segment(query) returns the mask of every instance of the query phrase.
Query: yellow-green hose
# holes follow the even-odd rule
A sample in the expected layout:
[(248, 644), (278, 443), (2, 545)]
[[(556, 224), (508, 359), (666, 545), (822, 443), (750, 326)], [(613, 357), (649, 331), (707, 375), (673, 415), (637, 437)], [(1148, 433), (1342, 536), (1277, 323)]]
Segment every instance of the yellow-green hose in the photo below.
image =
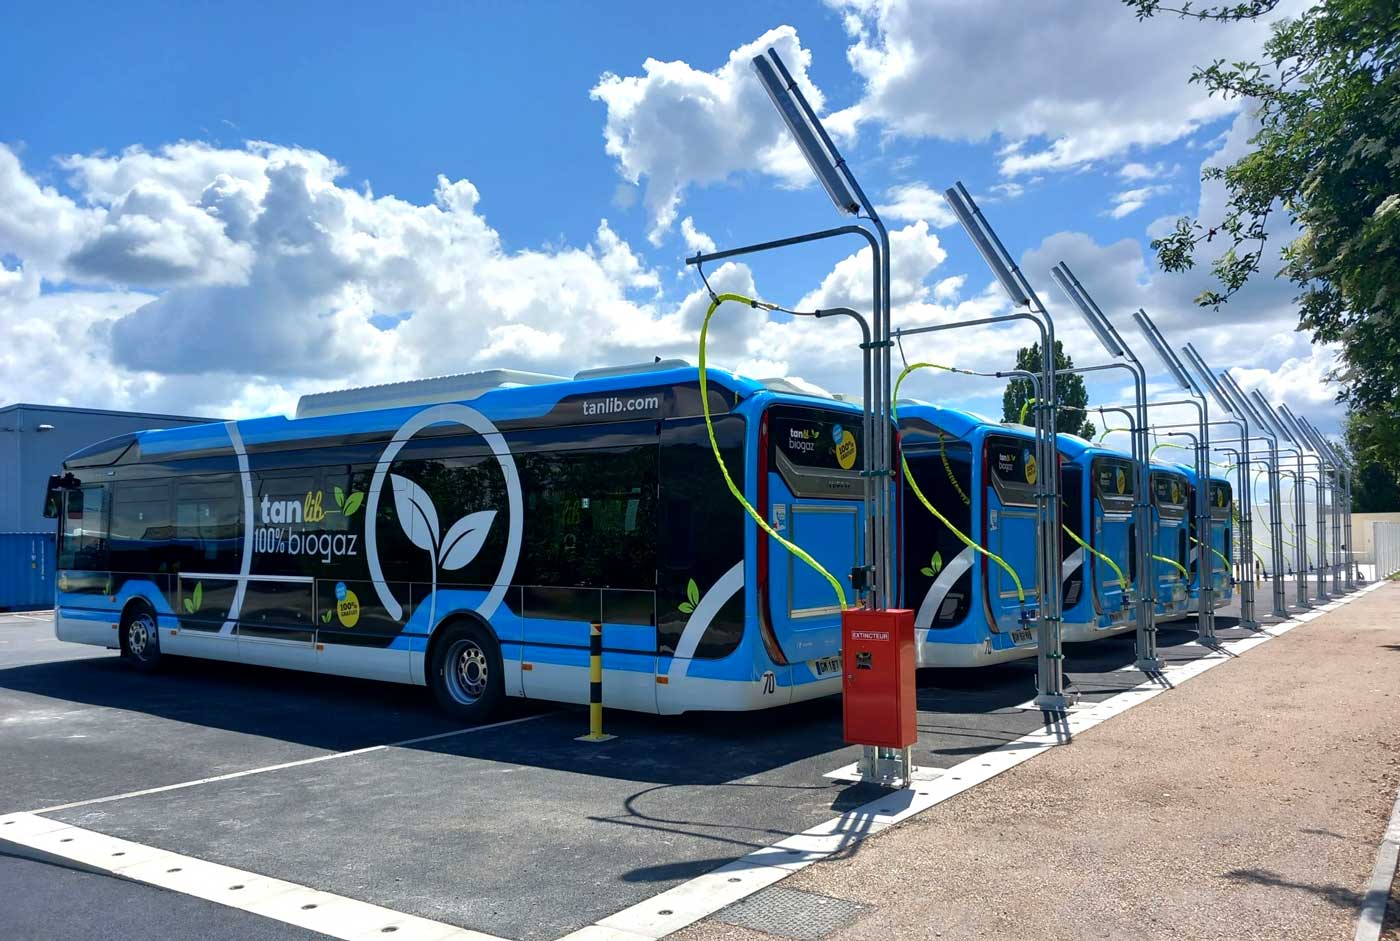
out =
[(1089, 545), (1068, 527), (1062, 523), (1062, 528), (1072, 540), (1084, 549), (1105, 562), (1111, 567), (1117, 576), (1121, 590), (1128, 591), (1128, 586), (1126, 578), (1122, 570), (1110, 557)]
[[(1015, 585), (1019, 601), (1024, 605), (1025, 597), (1023, 586), (1015, 569), (998, 555), (977, 544), (956, 527), (932, 505), (919, 487), (902, 451), (900, 457), (902, 470), (911, 489), (923, 506), (966, 546), (992, 560), (1010, 575)], [(964, 372), (955, 368), (931, 363), (920, 362), (907, 365), (897, 378), (894, 388), (892, 411), (892, 416), (897, 426), (898, 418), (897, 407), (899, 388), (906, 377), (913, 371), (923, 368), (931, 368), (955, 373)]]
[(1182, 576), (1189, 579), (1189, 572), (1185, 567), (1175, 560), (1168, 557), (1152, 554), (1150, 557), (1158, 561), (1167, 563), (1174, 567), (1181, 572)]
[(727, 486), (730, 492), (760, 528), (792, 554), (808, 565), (824, 578), (833, 588), (843, 611), (849, 607), (843, 586), (829, 571), (805, 551), (776, 532), (761, 515), (753, 508), (733, 481), (721, 454), (714, 431), (707, 393), (706, 343), (709, 322), (718, 307), (725, 301), (732, 301), (766, 309), (770, 307), (752, 299), (732, 293), (724, 293), (714, 297), (706, 313), (700, 333), (699, 344), (699, 389), (707, 432), (714, 456)]

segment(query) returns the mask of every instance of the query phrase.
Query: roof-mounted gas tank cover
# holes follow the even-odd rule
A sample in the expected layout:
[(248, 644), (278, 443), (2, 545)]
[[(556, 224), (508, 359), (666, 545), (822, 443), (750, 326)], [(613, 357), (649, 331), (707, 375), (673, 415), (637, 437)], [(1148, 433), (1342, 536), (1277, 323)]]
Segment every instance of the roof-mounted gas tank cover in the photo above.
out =
[(684, 368), (688, 368), (692, 365), (679, 357), (669, 359), (658, 359), (653, 361), (591, 368), (578, 371), (574, 376), (575, 380), (594, 379)]
[(295, 415), (297, 419), (416, 405), (424, 405), (466, 400), (497, 389), (565, 382), (568, 377), (509, 369), (493, 369), (482, 371), (303, 395), (299, 400)]

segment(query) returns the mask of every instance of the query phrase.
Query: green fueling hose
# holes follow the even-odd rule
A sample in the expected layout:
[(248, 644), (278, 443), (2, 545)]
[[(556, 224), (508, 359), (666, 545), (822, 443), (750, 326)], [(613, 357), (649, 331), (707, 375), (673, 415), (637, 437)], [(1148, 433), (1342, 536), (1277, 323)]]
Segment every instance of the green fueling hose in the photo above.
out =
[[(975, 543), (934, 507), (919, 487), (901, 449), (900, 460), (903, 473), (913, 492), (926, 509), (948, 529), (963, 544), (993, 561), (1009, 574), (1015, 585), (1019, 601), (1025, 605), (1025, 592), (1018, 575), (1014, 568), (998, 555)], [(964, 370), (932, 363), (921, 362), (907, 365), (897, 378), (892, 399), (892, 418), (898, 423), (898, 395), (901, 384), (910, 373), (920, 368), (931, 368), (953, 373), (972, 374)]]
[(740, 302), (756, 309), (773, 310), (775, 306), (733, 293), (722, 293), (713, 297), (702, 324), (699, 340), (699, 389), (707, 432), (714, 456), (729, 491), (759, 527), (793, 555), (808, 565), (826, 580), (836, 593), (842, 611), (848, 608), (846, 594), (839, 580), (803, 549), (778, 534), (747, 500), (735, 484), (723, 459), (715, 435), (707, 393), (706, 343), (709, 323), (717, 308), (725, 301)]
[(1110, 557), (1089, 545), (1067, 526), (1062, 523), (1062, 528), (1072, 540), (1084, 549), (1105, 562), (1112, 568), (1116, 575), (1122, 592), (1128, 590), (1127, 580), (1122, 570)]
[(1151, 558), (1168, 564), (1179, 570), (1183, 577), (1189, 578), (1189, 573), (1185, 566), (1173, 559), (1160, 555), (1152, 554)]

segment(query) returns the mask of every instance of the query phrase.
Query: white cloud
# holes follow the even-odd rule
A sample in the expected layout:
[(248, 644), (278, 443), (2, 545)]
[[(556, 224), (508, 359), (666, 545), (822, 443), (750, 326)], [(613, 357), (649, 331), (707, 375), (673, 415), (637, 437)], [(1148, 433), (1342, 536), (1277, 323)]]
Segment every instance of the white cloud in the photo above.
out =
[(692, 217), (688, 216), (682, 220), (681, 227), (682, 235), (687, 248), (690, 252), (698, 254), (707, 253), (713, 253), (716, 249), (716, 244), (710, 236), (699, 230), (695, 225)]
[(1105, 213), (1115, 219), (1120, 219), (1136, 211), (1146, 205), (1148, 201), (1170, 192), (1173, 187), (1165, 184), (1157, 184), (1118, 192), (1112, 196), (1113, 206)]
[[(673, 223), (687, 186), (715, 184), (743, 171), (758, 170), (777, 179), (782, 186), (803, 187), (812, 182), (811, 172), (752, 72), (751, 59), (775, 47), (814, 108), (820, 113), (825, 99), (807, 76), (811, 53), (802, 47), (794, 28), (783, 25), (732, 51), (723, 65), (712, 71), (700, 70), (683, 61), (644, 60), (641, 75), (604, 74), (589, 93), (607, 109), (604, 133), (606, 152), (617, 160), (619, 173), (631, 184), (645, 184), (643, 201), (651, 223), (650, 240), (658, 245)], [(850, 123), (837, 120), (828, 123), (833, 133)]]
[(1179, 164), (1168, 167), (1165, 162), (1160, 161), (1150, 165), (1139, 162), (1129, 162), (1120, 167), (1118, 172), (1120, 177), (1125, 180), (1131, 181), (1155, 179), (1173, 175), (1180, 170)]
[[(131, 150), (116, 158), (67, 158), (72, 194), (41, 186), (0, 146), (7, 192), (25, 196), (0, 208), (0, 402), (38, 395), (58, 403), (235, 416), (293, 409), (298, 394), (497, 366), (569, 374), (581, 368), (671, 355), (693, 359), (709, 294), (697, 289), (675, 304), (663, 299), (656, 270), (602, 219), (589, 245), (507, 251), (478, 210), (482, 196), (470, 181), (439, 178), (432, 203), (421, 205), (339, 185), (340, 167), (324, 155), (263, 145), (231, 151), (186, 143), (152, 153)], [(860, 359), (851, 327), (726, 305), (711, 322), (710, 351), (716, 364), (762, 364), (766, 373), (807, 372), (838, 388), (857, 388)], [(922, 220), (892, 233), (895, 302), (917, 312), (933, 293), (951, 304), (957, 285), (929, 289), (924, 280), (945, 258), (941, 245)], [(840, 261), (808, 301), (869, 307), (869, 251)], [(764, 297), (747, 266), (728, 262), (708, 275), (715, 290)], [(681, 231), (692, 248), (712, 248), (712, 241), (688, 220)], [(100, 277), (111, 290), (85, 290), (83, 280)]]
[(954, 224), (956, 219), (943, 196), (924, 183), (917, 182), (890, 187), (886, 192), (886, 202), (876, 207), (881, 216), (890, 222), (909, 221), (925, 221), (937, 228), (944, 228)]
[[(1032, 16), (1020, 0), (829, 0), (841, 13), (854, 42), (847, 52), (851, 65), (865, 81), (865, 98), (853, 109), (861, 120), (878, 122), (897, 134), (977, 141), (995, 137), (1006, 143), (1000, 169), (1007, 175), (1073, 167), (1183, 138), (1205, 123), (1237, 111), (1238, 103), (1210, 97), (1201, 86), (1186, 84), (1191, 65), (1222, 57), (1231, 61), (1256, 55), (1267, 32), (1267, 23), (1206, 24), (1164, 16), (1140, 23), (1126, 7), (1069, 0), (1034, 4)], [(1271, 18), (1291, 12), (1302, 0), (1293, 0)]]

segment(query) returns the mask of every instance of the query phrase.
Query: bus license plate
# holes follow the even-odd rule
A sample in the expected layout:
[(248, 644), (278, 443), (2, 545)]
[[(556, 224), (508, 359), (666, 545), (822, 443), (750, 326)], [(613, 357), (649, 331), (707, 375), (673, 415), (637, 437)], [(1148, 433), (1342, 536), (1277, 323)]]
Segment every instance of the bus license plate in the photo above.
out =
[(1030, 644), (1035, 642), (1035, 634), (1033, 629), (1017, 629), (1011, 631), (1011, 637), (1014, 645), (1019, 646)]
[(812, 670), (815, 676), (820, 677), (841, 671), (841, 658), (839, 657), (829, 657), (811, 661)]

